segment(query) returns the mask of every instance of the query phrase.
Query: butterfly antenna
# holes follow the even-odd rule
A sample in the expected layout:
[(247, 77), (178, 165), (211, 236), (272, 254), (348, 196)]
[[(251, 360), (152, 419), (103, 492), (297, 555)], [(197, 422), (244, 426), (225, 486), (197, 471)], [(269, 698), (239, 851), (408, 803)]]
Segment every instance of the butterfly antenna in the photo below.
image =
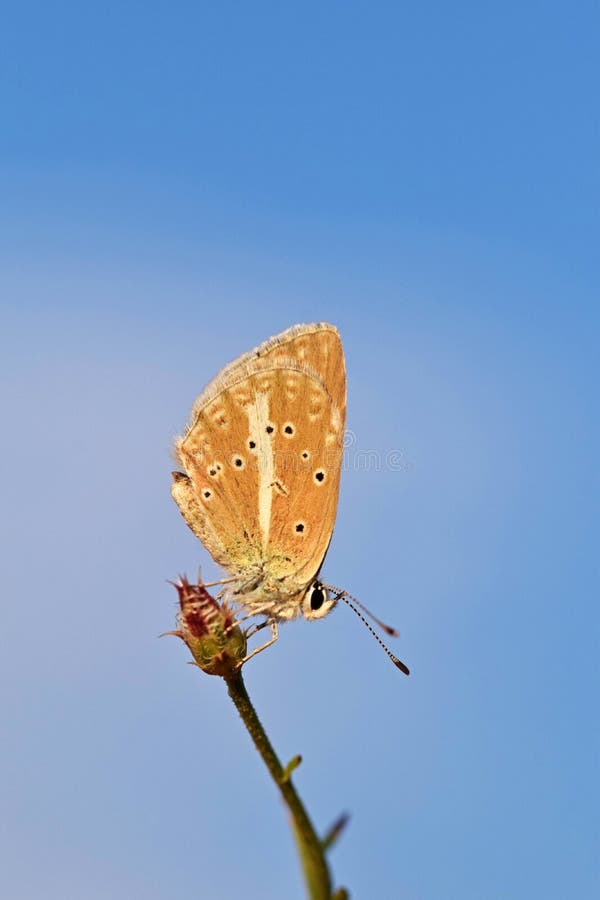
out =
[[(410, 671), (406, 665), (393, 654), (380, 638), (369, 623), (351, 600), (355, 602), (362, 609), (368, 612), (362, 605), (344, 591), (339, 591), (336, 600), (342, 599), (346, 604), (360, 619), (397, 668), (405, 674), (409, 675)], [(396, 635), (396, 631), (386, 626), (373, 616), (374, 620), (390, 633)], [(337, 589), (333, 588), (334, 592)]]
[(344, 598), (349, 598), (358, 607), (387, 634), (393, 637), (398, 637), (399, 633), (396, 629), (384, 623), (359, 601), (353, 596), (346, 591), (332, 585), (325, 585), (323, 586), (339, 595), (337, 599), (345, 599), (345, 602), (349, 602)]

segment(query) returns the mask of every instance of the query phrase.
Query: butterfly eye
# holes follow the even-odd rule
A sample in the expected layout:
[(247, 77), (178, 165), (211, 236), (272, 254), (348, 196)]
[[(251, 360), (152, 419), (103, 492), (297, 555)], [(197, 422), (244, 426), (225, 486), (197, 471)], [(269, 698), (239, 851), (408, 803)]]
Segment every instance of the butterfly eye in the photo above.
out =
[(302, 602), (302, 612), (305, 618), (309, 620), (313, 620), (321, 618), (328, 614), (335, 605), (338, 597), (332, 598), (327, 588), (319, 581), (314, 581), (305, 593)]
[(321, 608), (325, 599), (325, 597), (323, 589), (319, 587), (314, 587), (311, 592), (310, 600), (310, 604), (311, 610), (317, 610)]

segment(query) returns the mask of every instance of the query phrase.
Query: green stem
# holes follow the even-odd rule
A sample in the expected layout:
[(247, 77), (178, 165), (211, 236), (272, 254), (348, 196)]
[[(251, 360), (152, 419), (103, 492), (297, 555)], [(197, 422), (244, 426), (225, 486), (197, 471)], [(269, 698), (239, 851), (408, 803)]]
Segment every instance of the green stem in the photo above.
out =
[(299, 851), (310, 900), (331, 900), (331, 881), (323, 846), (293, 785), (290, 777), (284, 774), (284, 770), (268, 738), (249, 698), (240, 670), (226, 680), (229, 694), (235, 705), (255, 745), (277, 786), (290, 813), (295, 837)]

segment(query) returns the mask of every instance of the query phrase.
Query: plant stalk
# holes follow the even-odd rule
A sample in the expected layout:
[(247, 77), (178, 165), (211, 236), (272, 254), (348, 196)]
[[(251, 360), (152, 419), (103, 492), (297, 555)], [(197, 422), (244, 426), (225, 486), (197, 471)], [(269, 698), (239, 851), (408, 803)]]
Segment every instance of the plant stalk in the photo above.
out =
[(331, 878), (325, 856), (325, 850), (293, 785), (289, 774), (285, 771), (270, 742), (258, 717), (247, 692), (240, 669), (231, 676), (225, 678), (229, 694), (237, 709), (256, 747), (276, 784), (289, 811), (310, 900), (332, 900)]

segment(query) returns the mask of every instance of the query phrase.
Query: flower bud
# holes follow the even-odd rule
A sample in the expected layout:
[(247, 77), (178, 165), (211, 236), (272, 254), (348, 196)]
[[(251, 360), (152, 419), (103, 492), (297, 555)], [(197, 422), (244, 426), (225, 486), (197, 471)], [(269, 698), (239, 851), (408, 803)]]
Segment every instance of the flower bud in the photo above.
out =
[(225, 602), (221, 604), (209, 593), (200, 579), (197, 584), (190, 584), (183, 575), (175, 586), (179, 595), (180, 611), (178, 615), (178, 630), (170, 633), (182, 638), (189, 648), (196, 663), (206, 673), (226, 677), (233, 675), (246, 655), (247, 642), (245, 634), (235, 622), (234, 615)]

